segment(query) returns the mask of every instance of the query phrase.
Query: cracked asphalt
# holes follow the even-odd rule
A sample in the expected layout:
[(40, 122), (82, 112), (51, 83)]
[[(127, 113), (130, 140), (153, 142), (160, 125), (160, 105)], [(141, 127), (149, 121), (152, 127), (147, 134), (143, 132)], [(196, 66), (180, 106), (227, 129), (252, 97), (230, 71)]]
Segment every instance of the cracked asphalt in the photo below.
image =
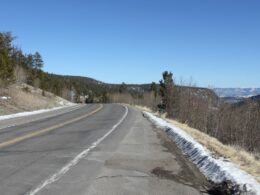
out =
[[(96, 194), (166, 194), (187, 195), (206, 194), (209, 184), (202, 174), (183, 156), (179, 150), (167, 137), (161, 130), (157, 129), (146, 119), (142, 115), (140, 111), (128, 106), (128, 113), (126, 117), (113, 131), (109, 132), (118, 122), (126, 112), (125, 106), (115, 104), (105, 104), (101, 110), (81, 120), (14, 144), (6, 147), (0, 148), (0, 194), (6, 195), (29, 194), (45, 181), (49, 182), (35, 194), (49, 195)], [(99, 105), (94, 104), (86, 106), (64, 113), (16, 126), (7, 128), (0, 130), (0, 142), (33, 132), (39, 129), (48, 127), (83, 115), (97, 109)], [(77, 155), (88, 148), (92, 148), (86, 154), (82, 155), (78, 161), (68, 168), (64, 173), (60, 175), (53, 182), (47, 179), (56, 174), (63, 167), (72, 162)], [(106, 135), (102, 141), (94, 143), (104, 135)]]

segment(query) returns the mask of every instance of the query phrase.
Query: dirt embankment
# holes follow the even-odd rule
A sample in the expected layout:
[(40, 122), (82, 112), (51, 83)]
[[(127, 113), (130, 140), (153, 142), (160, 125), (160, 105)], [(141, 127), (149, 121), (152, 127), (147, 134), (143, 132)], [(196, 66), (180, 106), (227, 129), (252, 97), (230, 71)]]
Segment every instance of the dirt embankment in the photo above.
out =
[(12, 85), (7, 88), (0, 88), (0, 115), (5, 115), (10, 114), (27, 111), (31, 111), (40, 109), (44, 109), (49, 108), (71, 104), (70, 102), (57, 96), (53, 94), (31, 86), (24, 84), (16, 84)]

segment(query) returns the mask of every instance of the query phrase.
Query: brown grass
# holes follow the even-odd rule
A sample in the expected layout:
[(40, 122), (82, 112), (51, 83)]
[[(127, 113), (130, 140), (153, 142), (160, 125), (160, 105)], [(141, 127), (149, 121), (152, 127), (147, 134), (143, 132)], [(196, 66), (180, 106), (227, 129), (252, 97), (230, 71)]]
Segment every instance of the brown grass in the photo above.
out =
[(9, 96), (12, 98), (11, 99), (7, 101), (0, 101), (0, 115), (10, 114), (20, 112), (27, 111), (31, 111), (41, 109), (54, 108), (52, 107), (63, 106), (59, 103), (64, 102), (65, 104), (69, 103), (69, 102), (48, 92), (44, 92), (44, 97), (42, 90), (25, 84), (14, 84), (5, 89), (1, 89), (0, 93), (0, 97), (2, 95)]
[[(208, 135), (196, 129), (190, 127), (186, 124), (184, 124), (174, 120), (166, 118), (164, 114), (164, 116), (162, 116), (157, 113), (153, 113), (156, 115), (164, 119), (168, 122), (180, 128), (190, 135), (197, 141), (204, 146), (214, 154), (214, 155), (223, 157), (238, 165), (241, 169), (252, 175), (256, 177), (259, 183), (260, 181), (260, 161), (255, 158), (254, 154), (249, 153), (243, 149), (237, 146), (223, 145), (220, 141), (215, 138)], [(149, 109), (141, 107), (142, 106), (134, 106), (142, 111), (146, 111), (151, 112)]]
[(133, 106), (137, 108), (140, 110), (148, 112), (152, 112), (152, 110), (150, 108), (142, 106), (137, 105)]

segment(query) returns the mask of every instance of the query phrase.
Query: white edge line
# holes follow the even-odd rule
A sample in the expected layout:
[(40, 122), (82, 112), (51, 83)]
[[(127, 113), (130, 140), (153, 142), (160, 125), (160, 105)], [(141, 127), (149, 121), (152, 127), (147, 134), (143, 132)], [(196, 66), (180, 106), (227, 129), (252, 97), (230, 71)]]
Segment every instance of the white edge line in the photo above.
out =
[(92, 142), (91, 146), (80, 153), (71, 161), (56, 173), (49, 178), (47, 179), (43, 182), (37, 187), (33, 190), (25, 194), (28, 195), (35, 195), (47, 186), (57, 181), (65, 174), (74, 166), (77, 165), (80, 160), (87, 156), (89, 152), (95, 148), (107, 137), (122, 123), (128, 114), (128, 107), (124, 106), (125, 110), (125, 114), (123, 116), (107, 133), (103, 136), (93, 143)]

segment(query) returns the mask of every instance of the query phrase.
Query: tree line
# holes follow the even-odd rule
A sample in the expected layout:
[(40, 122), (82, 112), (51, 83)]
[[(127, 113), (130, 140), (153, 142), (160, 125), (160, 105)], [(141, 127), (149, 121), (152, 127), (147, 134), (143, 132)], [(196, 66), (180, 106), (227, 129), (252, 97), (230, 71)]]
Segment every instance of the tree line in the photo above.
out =
[(38, 80), (42, 78), (42, 69), (44, 64), (41, 56), (39, 52), (35, 52), (34, 54), (24, 54), (21, 49), (14, 46), (13, 43), (14, 38), (10, 32), (1, 32), (0, 35), (0, 87), (4, 87), (11, 83), (15, 81), (21, 82), (25, 81), (30, 84), (35, 85), (40, 82)]

